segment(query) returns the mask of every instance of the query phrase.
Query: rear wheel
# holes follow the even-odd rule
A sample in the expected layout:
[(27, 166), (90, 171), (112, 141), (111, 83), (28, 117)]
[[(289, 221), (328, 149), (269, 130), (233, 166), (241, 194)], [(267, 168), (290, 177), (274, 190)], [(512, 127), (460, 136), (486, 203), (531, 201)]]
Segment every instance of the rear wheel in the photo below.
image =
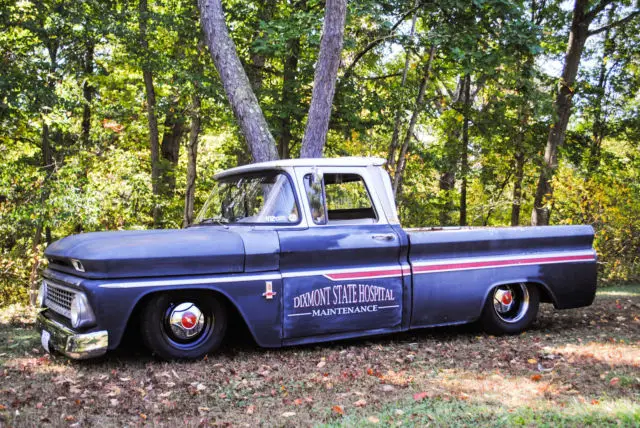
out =
[(154, 354), (163, 359), (169, 360), (176, 359), (198, 359), (209, 353), (213, 352), (221, 345), (227, 326), (227, 314), (224, 306), (214, 295), (202, 292), (194, 293), (164, 293), (153, 296), (144, 308), (142, 313), (141, 326), (143, 340), (145, 344)]
[(506, 284), (495, 287), (490, 293), (485, 305), (480, 321), (485, 331), (492, 334), (516, 334), (526, 329), (535, 319), (537, 315), (540, 298), (538, 287), (534, 285), (523, 283), (518, 284)]

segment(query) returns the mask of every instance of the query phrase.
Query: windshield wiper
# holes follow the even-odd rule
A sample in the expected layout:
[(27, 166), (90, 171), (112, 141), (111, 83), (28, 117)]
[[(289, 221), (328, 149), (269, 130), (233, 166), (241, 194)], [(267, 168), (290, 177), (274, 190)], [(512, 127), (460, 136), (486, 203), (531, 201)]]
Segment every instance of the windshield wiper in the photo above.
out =
[(198, 224), (206, 224), (215, 223), (224, 226), (228, 223), (229, 223), (229, 220), (223, 217), (218, 216), (216, 217), (212, 217), (201, 220)]

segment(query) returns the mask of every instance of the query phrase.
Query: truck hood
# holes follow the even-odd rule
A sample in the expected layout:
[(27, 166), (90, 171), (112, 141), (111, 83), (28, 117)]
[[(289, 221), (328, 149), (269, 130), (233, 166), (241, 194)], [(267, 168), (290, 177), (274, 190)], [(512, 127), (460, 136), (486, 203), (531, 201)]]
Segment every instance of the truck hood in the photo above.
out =
[(244, 268), (245, 252), (243, 241), (239, 234), (221, 227), (210, 226), (176, 230), (121, 231), (88, 233), (70, 236), (55, 242), (46, 249), (45, 254), (50, 263), (49, 268), (88, 278), (113, 278), (231, 273), (242, 272)]

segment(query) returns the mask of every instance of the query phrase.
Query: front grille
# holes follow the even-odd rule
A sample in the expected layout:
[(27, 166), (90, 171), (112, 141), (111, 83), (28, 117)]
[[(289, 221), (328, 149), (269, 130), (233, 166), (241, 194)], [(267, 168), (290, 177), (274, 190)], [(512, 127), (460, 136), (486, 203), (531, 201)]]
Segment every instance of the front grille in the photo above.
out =
[(45, 306), (58, 313), (70, 319), (70, 314), (71, 304), (76, 292), (69, 288), (51, 282), (47, 280), (45, 280), (47, 287), (46, 295), (44, 300)]

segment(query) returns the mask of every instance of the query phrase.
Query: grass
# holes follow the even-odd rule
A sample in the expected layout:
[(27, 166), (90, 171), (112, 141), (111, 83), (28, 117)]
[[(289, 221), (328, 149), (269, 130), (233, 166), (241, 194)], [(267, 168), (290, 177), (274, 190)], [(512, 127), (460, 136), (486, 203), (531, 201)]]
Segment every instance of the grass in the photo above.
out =
[(640, 425), (640, 285), (601, 289), (592, 307), (557, 312), (549, 305), (543, 305), (534, 328), (519, 336), (495, 337), (483, 334), (468, 326), (422, 330), (372, 339), (272, 350), (260, 349), (244, 336), (226, 344), (220, 353), (198, 362), (159, 363), (138, 347), (124, 348), (95, 361), (77, 362), (44, 354), (32, 326), (34, 311), (15, 305), (0, 310), (0, 424), (17, 426), (156, 425), (216, 426), (385, 425), (420, 426), (432, 425), (531, 426)]
[(374, 426), (380, 424), (386, 425), (419, 426), (464, 426), (468, 425), (498, 427), (525, 426), (591, 426), (622, 425), (635, 426), (640, 425), (640, 411), (637, 404), (626, 400), (620, 400), (613, 402), (598, 403), (588, 408), (579, 402), (567, 405), (559, 410), (550, 408), (536, 409), (529, 407), (508, 408), (503, 406), (471, 403), (458, 400), (446, 400), (438, 398), (422, 402), (405, 401), (386, 407), (376, 414), (365, 417), (347, 417), (340, 421), (324, 426)]

